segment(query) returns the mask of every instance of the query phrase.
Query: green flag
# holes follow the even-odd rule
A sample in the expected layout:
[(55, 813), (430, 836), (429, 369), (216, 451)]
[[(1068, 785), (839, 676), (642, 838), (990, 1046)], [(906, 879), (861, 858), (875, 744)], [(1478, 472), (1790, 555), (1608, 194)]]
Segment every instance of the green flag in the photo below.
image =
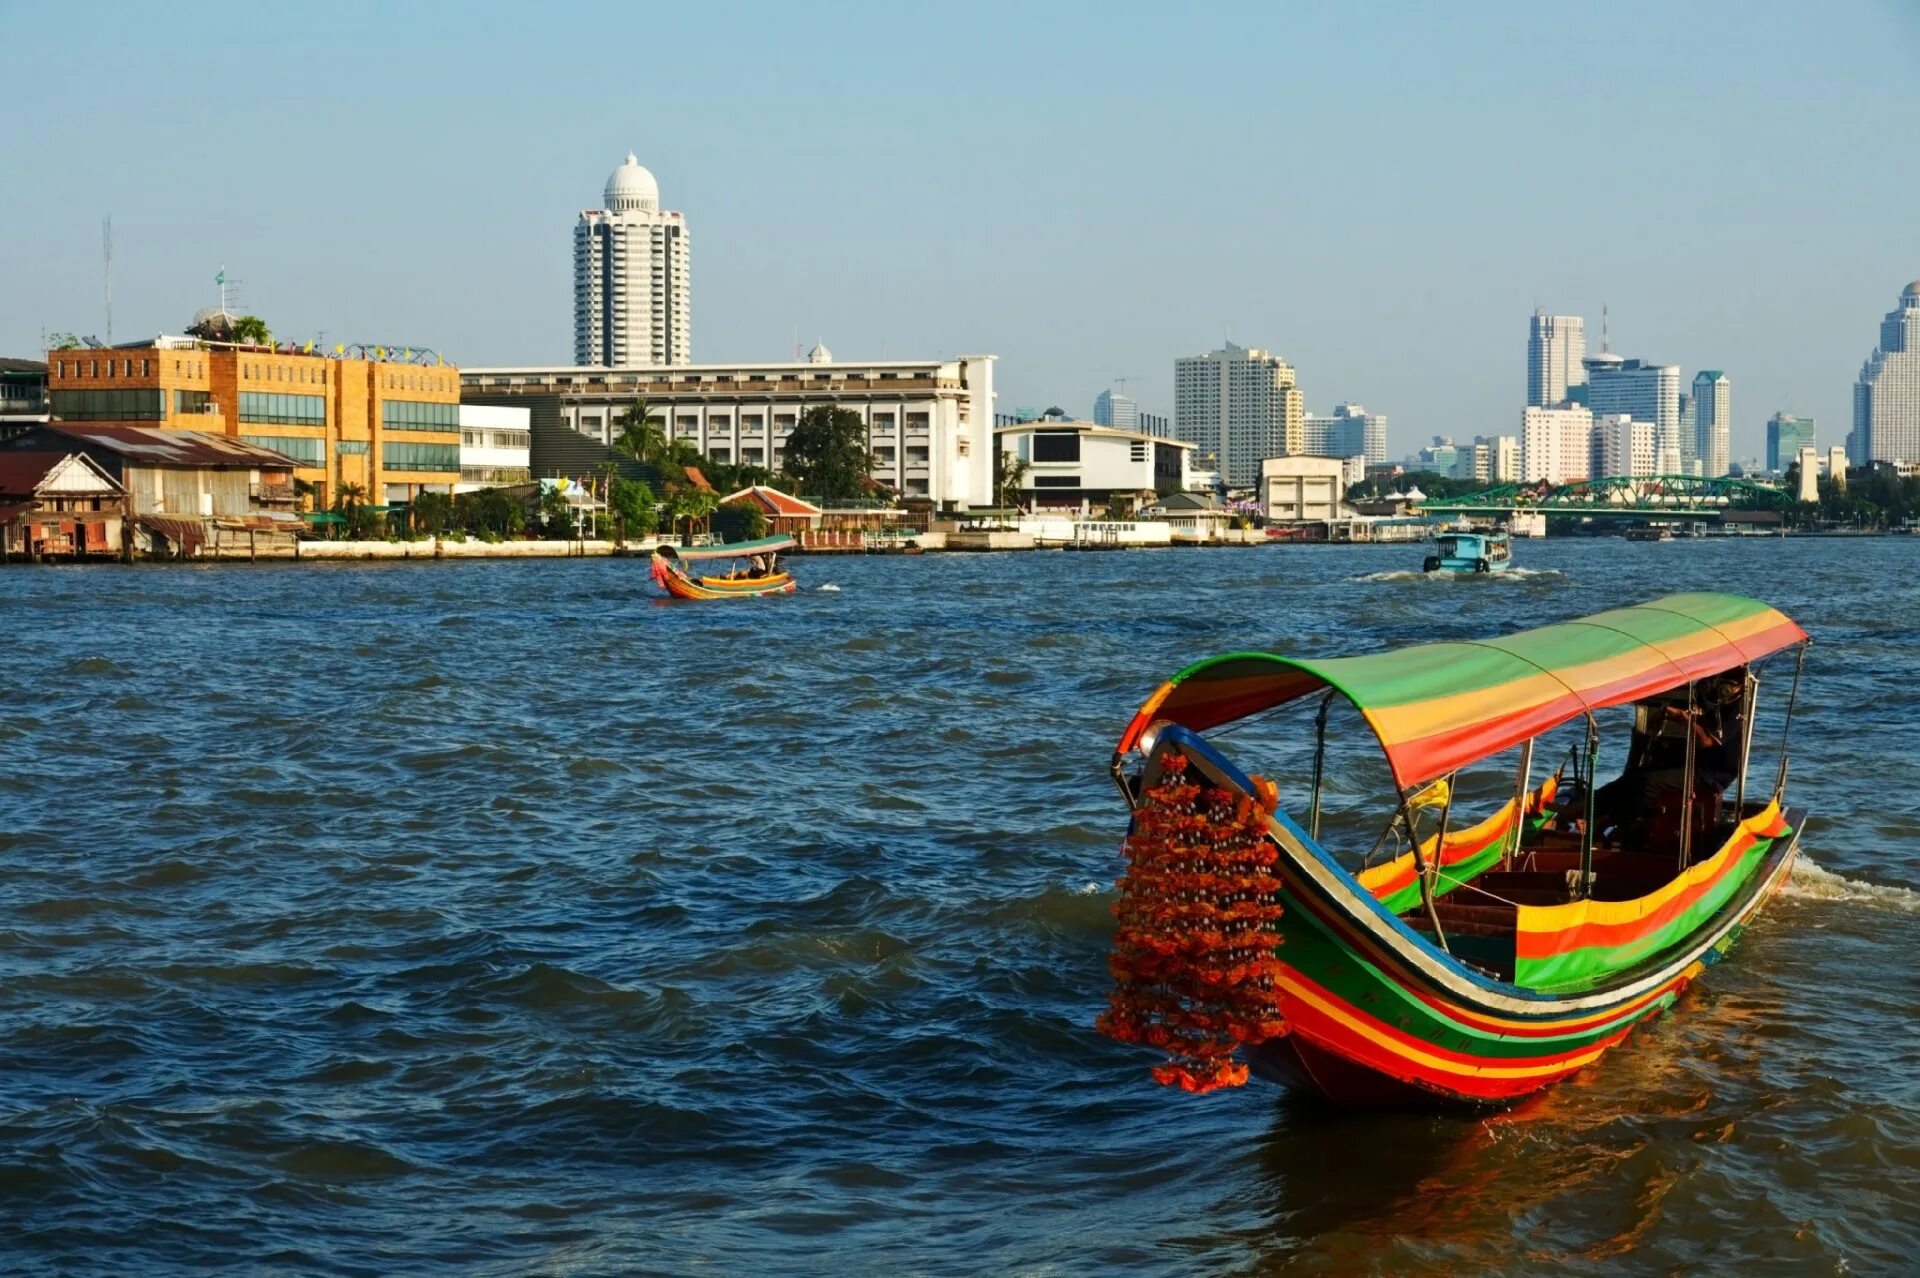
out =
[(215, 276), (215, 281), (216, 285), (224, 285), (226, 279), (223, 267)]

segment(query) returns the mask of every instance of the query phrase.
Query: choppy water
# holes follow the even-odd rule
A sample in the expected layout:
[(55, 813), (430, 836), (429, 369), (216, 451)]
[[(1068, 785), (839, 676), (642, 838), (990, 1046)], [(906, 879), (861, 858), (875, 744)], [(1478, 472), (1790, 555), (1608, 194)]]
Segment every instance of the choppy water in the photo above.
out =
[[(973, 1272), (1892, 1272), (1920, 1250), (1920, 896), (1920, 647), (1920, 541), (1521, 545), (1526, 576), (1443, 582), (1395, 576), (1418, 547), (803, 561), (804, 595), (725, 607), (657, 604), (633, 562), (0, 570), (0, 1269), (177, 1273), (224, 1265), (274, 1272)], [(1321, 1117), (1262, 1085), (1195, 1099), (1153, 1087), (1142, 1055), (1096, 1036), (1121, 812), (1103, 770), (1113, 739), (1156, 680), (1200, 654), (1254, 645), (1320, 653), (1533, 625), (1677, 588), (1745, 587), (1794, 613), (1817, 636), (1796, 740), (1794, 796), (1817, 814), (1795, 885), (1681, 1007), (1582, 1077), (1520, 1110), (1492, 1118)]]

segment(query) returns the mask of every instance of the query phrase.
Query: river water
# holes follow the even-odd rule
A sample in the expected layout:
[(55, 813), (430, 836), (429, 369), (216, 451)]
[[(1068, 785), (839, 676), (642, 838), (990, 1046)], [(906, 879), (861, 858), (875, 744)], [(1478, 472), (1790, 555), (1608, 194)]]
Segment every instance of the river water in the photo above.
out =
[[(639, 561), (0, 570), (0, 1268), (10, 1272), (710, 1272), (1858, 1273), (1903, 1270), (1920, 1248), (1920, 894), (1919, 540), (1523, 543), (1512, 579), (1431, 581), (1409, 574), (1418, 546), (799, 560), (801, 595), (706, 606), (654, 601)], [(1797, 724), (1792, 796), (1815, 814), (1791, 887), (1675, 1011), (1548, 1096), (1494, 1117), (1325, 1116), (1262, 1084), (1193, 1099), (1152, 1085), (1146, 1055), (1097, 1036), (1123, 810), (1104, 773), (1113, 740), (1156, 681), (1202, 654), (1253, 646), (1319, 655), (1514, 629), (1688, 588), (1741, 588), (1794, 614), (1815, 637)]]

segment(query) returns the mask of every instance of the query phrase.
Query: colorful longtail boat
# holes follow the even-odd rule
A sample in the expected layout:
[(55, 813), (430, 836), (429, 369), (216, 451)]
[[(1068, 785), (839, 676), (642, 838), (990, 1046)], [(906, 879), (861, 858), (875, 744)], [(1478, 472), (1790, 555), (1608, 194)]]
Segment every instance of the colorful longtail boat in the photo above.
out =
[[(1808, 636), (1767, 604), (1723, 593), (1687, 593), (1503, 637), (1316, 661), (1243, 651), (1195, 663), (1159, 688), (1131, 720), (1113, 756), (1112, 772), (1133, 813), (1113, 965), (1117, 988), (1101, 1027), (1118, 1039), (1162, 1047), (1174, 1060), (1155, 1075), (1198, 1092), (1260, 1074), (1352, 1107), (1509, 1102), (1577, 1072), (1666, 1007), (1731, 945), (1788, 873), (1805, 815), (1786, 806), (1786, 727), (1777, 770), (1761, 790), (1748, 775), (1762, 659), (1794, 649), (1784, 723), (1790, 723)], [(1405, 847), (1398, 856), (1337, 855), (1319, 840), (1329, 703), (1349, 701), (1380, 742), (1398, 794), (1377, 847)], [(1299, 820), (1277, 807), (1277, 787), (1244, 771), (1202, 734), (1296, 702), (1314, 746), (1306, 812)], [(1461, 774), (1510, 754), (1514, 777), (1504, 805), (1472, 822), (1452, 810)], [(1600, 710), (1630, 706), (1631, 732), (1619, 779), (1596, 786)], [(1564, 725), (1571, 761), (1535, 780), (1535, 743)]]
[[(652, 578), (670, 598), (700, 600), (753, 597), (794, 592), (798, 586), (791, 574), (778, 566), (778, 556), (797, 545), (793, 537), (782, 535), (742, 542), (702, 547), (660, 546), (651, 559)], [(735, 566), (730, 573), (694, 576), (687, 570), (687, 565), (708, 564), (724, 560)]]

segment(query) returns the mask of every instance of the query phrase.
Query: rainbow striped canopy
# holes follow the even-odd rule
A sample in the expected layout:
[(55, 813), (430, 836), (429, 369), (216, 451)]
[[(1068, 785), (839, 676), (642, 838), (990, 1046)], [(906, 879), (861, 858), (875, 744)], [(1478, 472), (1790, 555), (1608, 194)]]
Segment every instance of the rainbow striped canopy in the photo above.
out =
[(1807, 639), (1801, 627), (1770, 606), (1735, 594), (1684, 593), (1496, 639), (1423, 645), (1371, 655), (1308, 661), (1255, 652), (1232, 653), (1197, 662), (1164, 683), (1134, 716), (1116, 750), (1126, 754), (1152, 722), (1163, 720), (1200, 730), (1240, 719), (1330, 687), (1359, 709), (1382, 743), (1397, 783), (1403, 788), (1439, 777), (1597, 709), (1634, 701), (1747, 664)]

